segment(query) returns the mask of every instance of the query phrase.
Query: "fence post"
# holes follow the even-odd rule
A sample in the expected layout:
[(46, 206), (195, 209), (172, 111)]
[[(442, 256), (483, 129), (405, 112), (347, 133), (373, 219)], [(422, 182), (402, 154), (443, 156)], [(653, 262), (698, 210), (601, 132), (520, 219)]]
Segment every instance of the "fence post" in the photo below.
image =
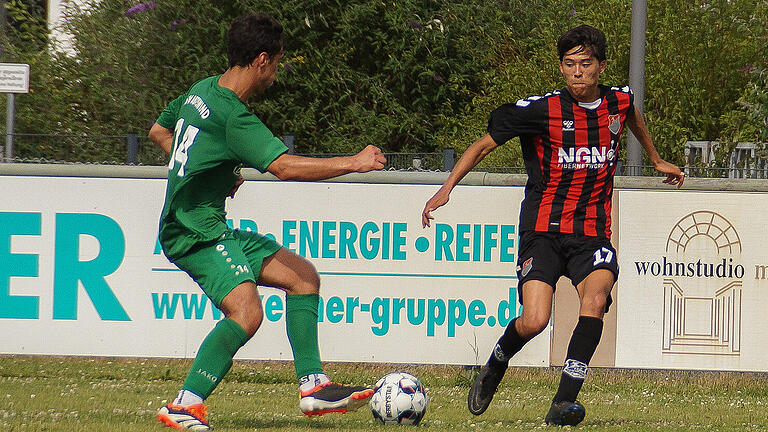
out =
[(452, 148), (446, 148), (443, 152), (443, 171), (451, 172), (454, 167), (455, 163), (455, 150)]
[(14, 153), (13, 149), (14, 145), (14, 135), (15, 113), (15, 93), (7, 93), (6, 137), (5, 144), (4, 162), (9, 163), (13, 163)]
[(138, 147), (138, 133), (128, 133), (127, 138), (127, 149), (126, 164), (131, 165), (137, 165)]
[(283, 135), (282, 138), (283, 143), (288, 147), (288, 154), (295, 154), (295, 135), (288, 133), (290, 134)]

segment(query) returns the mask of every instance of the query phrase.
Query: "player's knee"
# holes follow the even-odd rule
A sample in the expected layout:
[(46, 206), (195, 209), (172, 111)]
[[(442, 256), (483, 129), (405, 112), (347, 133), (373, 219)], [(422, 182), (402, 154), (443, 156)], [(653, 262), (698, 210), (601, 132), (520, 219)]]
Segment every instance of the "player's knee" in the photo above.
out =
[(249, 337), (254, 335), (261, 325), (263, 320), (263, 308), (260, 301), (250, 301), (244, 303), (234, 311), (233, 310), (232, 318), (241, 325)]
[(297, 269), (297, 278), (291, 291), (295, 294), (315, 294), (319, 293), (320, 282), (320, 278), (314, 266), (309, 261), (305, 261), (301, 267)]
[(320, 279), (319, 275), (313, 266), (311, 269), (311, 273), (306, 277), (306, 281), (307, 289), (312, 291), (310, 293), (319, 293), (320, 283)]
[(518, 325), (518, 331), (521, 336), (527, 338), (531, 338), (542, 332), (548, 324), (549, 320), (549, 314), (531, 314), (526, 316), (523, 316)]
[(597, 294), (591, 295), (585, 297), (582, 301), (581, 310), (581, 315), (586, 314), (592, 316), (600, 316), (604, 313), (607, 302), (607, 296), (601, 293)]
[(263, 310), (259, 304), (254, 307), (239, 309), (229, 314), (227, 318), (231, 319), (241, 326), (245, 332), (251, 338), (261, 326), (263, 319)]
[(315, 275), (315, 277), (311, 277), (303, 279), (296, 284), (291, 291), (292, 294), (319, 294), (319, 276)]

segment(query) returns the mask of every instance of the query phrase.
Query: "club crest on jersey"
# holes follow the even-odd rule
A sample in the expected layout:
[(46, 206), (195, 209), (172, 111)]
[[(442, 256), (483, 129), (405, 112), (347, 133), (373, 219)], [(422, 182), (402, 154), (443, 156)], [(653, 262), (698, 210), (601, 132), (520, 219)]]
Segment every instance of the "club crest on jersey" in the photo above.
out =
[(563, 120), (562, 123), (562, 131), (564, 132), (575, 131), (574, 122), (574, 120)]
[(614, 115), (608, 115), (608, 127), (611, 133), (615, 134), (619, 134), (621, 127), (620, 117), (619, 113)]

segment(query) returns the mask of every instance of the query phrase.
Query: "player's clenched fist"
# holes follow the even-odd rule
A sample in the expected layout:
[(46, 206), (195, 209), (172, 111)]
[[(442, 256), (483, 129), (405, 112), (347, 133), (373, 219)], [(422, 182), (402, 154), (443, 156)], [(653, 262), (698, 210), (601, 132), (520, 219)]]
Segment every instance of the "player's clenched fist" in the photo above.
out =
[(377, 146), (369, 145), (355, 156), (357, 160), (358, 164), (357, 172), (366, 172), (374, 170), (379, 170), (383, 169), (387, 161), (385, 156), (381, 150)]

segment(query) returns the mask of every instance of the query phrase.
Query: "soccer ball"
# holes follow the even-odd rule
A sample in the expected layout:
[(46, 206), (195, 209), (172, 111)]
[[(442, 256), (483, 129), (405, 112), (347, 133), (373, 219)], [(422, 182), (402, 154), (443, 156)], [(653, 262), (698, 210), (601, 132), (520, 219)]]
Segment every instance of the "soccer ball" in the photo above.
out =
[(384, 424), (418, 425), (425, 413), (427, 406), (427, 398), (422, 384), (414, 375), (404, 372), (392, 372), (379, 379), (374, 388), (374, 393), (370, 401), (370, 406), (373, 416)]

